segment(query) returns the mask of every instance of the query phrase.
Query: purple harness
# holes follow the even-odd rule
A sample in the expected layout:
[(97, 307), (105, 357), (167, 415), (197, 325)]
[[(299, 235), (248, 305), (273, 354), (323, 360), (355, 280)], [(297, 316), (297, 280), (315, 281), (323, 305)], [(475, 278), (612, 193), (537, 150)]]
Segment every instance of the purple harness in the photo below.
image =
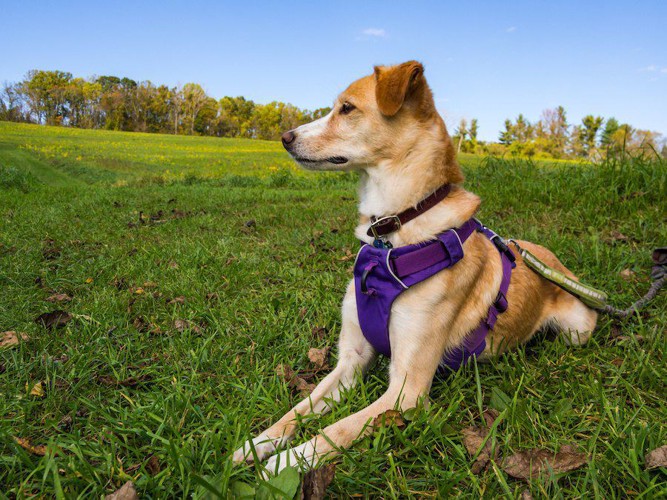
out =
[(508, 290), (515, 257), (499, 236), (475, 219), (470, 219), (457, 229), (451, 229), (438, 235), (436, 240), (395, 248), (378, 248), (364, 243), (355, 261), (354, 272), (357, 309), (361, 328), (365, 337), (377, 351), (386, 356), (391, 356), (389, 333), (390, 312), (393, 302), (403, 291), (445, 269), (453, 266), (464, 257), (463, 244), (474, 231), (481, 232), (491, 240), (500, 252), (503, 274), (497, 297), (478, 327), (467, 336), (462, 345), (444, 356), (440, 364), (439, 373), (454, 370), (467, 363), (471, 356), (477, 356), (485, 350), (487, 333), (494, 327), (498, 315), (507, 309), (506, 295)]

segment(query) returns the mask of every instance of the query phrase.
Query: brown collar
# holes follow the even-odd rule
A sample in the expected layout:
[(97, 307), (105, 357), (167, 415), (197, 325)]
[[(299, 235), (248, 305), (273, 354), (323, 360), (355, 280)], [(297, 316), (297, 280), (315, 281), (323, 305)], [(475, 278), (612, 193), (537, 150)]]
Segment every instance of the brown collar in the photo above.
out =
[(409, 208), (399, 214), (381, 217), (371, 216), (371, 225), (366, 235), (375, 237), (376, 239), (399, 230), (403, 224), (405, 224), (436, 205), (446, 197), (451, 192), (451, 184), (445, 184), (439, 188), (429, 196), (422, 200), (414, 207)]

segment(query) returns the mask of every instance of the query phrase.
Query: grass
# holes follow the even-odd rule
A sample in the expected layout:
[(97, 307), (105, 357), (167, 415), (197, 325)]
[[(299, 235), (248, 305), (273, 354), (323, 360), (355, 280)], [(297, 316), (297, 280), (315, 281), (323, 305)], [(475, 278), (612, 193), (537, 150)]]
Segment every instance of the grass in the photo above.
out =
[[(279, 362), (306, 370), (308, 348), (334, 345), (340, 324), (339, 307), (352, 263), (341, 258), (358, 247), (352, 233), (356, 218), (354, 174), (312, 176), (296, 170), (277, 143), (76, 130), (0, 123), (0, 330), (26, 331), (30, 340), (0, 352), (0, 488), (8, 497), (101, 497), (133, 479), (142, 498), (206, 496), (206, 484), (219, 491), (262, 483), (254, 467), (232, 467), (228, 456), (242, 441), (282, 415), (299, 399), (274, 372)], [(655, 498), (667, 494), (665, 469), (645, 471), (644, 454), (666, 443), (667, 301), (664, 292), (646, 310), (646, 315), (617, 325), (603, 317), (591, 343), (582, 348), (567, 348), (560, 339), (541, 339), (485, 365), (471, 366), (433, 386), (430, 407), (411, 413), (406, 429), (387, 428), (361, 440), (339, 458), (335, 479), (328, 491), (333, 497), (420, 497), (424, 496), (517, 497), (528, 488), (535, 498)], [(548, 246), (585, 281), (609, 292), (615, 304), (623, 307), (647, 291), (651, 249), (666, 243), (667, 167), (664, 162), (636, 159), (597, 166), (463, 158), (468, 188), (484, 198), (480, 219), (503, 235), (526, 238)], [(556, 449), (571, 442), (587, 452), (590, 461), (583, 468), (563, 475), (550, 474), (527, 483), (509, 478), (497, 463), (476, 476), (462, 442), (461, 429), (481, 422), (480, 411), (488, 406), (502, 410), (502, 419), (491, 438), (502, 455), (530, 448)], [(380, 361), (367, 379), (327, 416), (302, 422), (297, 442), (376, 399), (386, 387), (386, 361)], [(61, 308), (74, 316), (64, 328), (49, 331), (33, 321), (38, 315)], [(48, 448), (45, 457), (33, 455), (16, 444), (15, 436)], [(44, 301), (55, 292), (70, 294), (72, 301), (61, 305)], [(37, 382), (42, 382), (44, 397), (29, 395)], [(627, 282), (618, 274), (626, 268), (636, 272)], [(170, 303), (170, 299), (183, 296), (185, 303)]]

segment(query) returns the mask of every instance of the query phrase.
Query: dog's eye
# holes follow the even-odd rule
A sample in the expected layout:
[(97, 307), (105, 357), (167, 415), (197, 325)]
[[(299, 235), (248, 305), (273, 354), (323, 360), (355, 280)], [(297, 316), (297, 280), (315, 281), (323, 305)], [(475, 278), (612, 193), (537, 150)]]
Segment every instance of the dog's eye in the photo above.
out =
[(349, 114), (352, 110), (356, 109), (354, 105), (353, 105), (348, 102), (344, 102), (341, 107), (340, 112), (342, 114)]

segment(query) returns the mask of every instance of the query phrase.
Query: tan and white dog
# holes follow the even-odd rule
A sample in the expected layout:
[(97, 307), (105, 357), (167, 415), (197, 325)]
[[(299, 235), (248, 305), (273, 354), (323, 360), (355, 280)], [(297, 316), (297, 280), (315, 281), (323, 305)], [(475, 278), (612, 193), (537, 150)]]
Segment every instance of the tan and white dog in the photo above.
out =
[[(342, 92), (328, 115), (283, 135), (283, 144), (296, 161), (310, 170), (357, 170), (361, 172), (359, 220), (355, 235), (369, 244), (373, 239), (367, 236), (371, 216), (393, 215), (412, 207), (447, 182), (453, 185), (450, 194), (434, 207), (407, 223), (387, 238), (394, 247), (431, 240), (447, 229), (456, 228), (475, 215), (480, 205), (480, 198), (462, 188), (463, 176), (455, 157), (455, 150), (442, 119), (437, 112), (420, 63), (412, 61), (394, 66), (375, 67), (374, 74), (359, 79)], [(444, 353), (461, 345), (465, 336), (477, 326), (494, 300), (502, 277), (501, 263), (496, 247), (482, 234), (476, 232), (464, 242), (465, 257), (455, 265), (406, 290), (393, 302), (389, 331), (392, 353), (389, 370), (389, 384), (385, 393), (371, 405), (327, 427), (309, 441), (281, 453), (273, 454), (294, 437), (298, 416), (326, 412), (331, 404), (340, 400), (342, 390), (352, 387), (363, 375), (377, 354), (360, 330), (353, 280), (349, 285), (343, 302), (337, 366), (317, 386), (309, 397), (303, 400), (274, 424), (234, 453), (234, 462), (252, 461), (255, 453), (260, 460), (269, 459), (265, 469), (274, 474), (289, 465), (312, 467), (370, 430), (373, 418), (392, 408), (409, 409), (427, 397), (436, 371)], [(597, 314), (577, 299), (531, 271), (518, 255), (507, 298), (509, 306), (489, 333), (482, 359), (499, 354), (530, 339), (540, 328), (550, 325), (557, 326), (568, 344), (582, 344), (588, 340), (596, 324)], [(573, 277), (548, 249), (520, 240), (521, 245), (549, 265)]]

